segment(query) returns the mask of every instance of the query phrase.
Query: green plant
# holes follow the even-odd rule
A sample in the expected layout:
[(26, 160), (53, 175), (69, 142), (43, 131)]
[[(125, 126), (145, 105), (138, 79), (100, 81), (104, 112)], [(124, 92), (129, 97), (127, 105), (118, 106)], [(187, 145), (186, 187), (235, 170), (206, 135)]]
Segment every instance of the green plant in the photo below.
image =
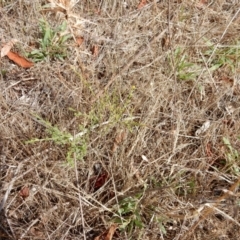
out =
[(226, 159), (228, 163), (230, 169), (237, 175), (239, 175), (240, 173), (239, 162), (240, 164), (240, 156), (238, 151), (233, 147), (232, 146), (228, 138), (224, 137), (223, 136), (223, 141), (228, 150), (225, 155), (226, 155)]
[(66, 33), (67, 25), (66, 21), (64, 21), (61, 25), (54, 29), (50, 26), (48, 22), (44, 20), (40, 20), (41, 39), (39, 39), (39, 48), (34, 50), (29, 53), (27, 57), (31, 58), (36, 62), (42, 61), (46, 59), (58, 59), (62, 60), (67, 56), (67, 52), (66, 41), (71, 37), (70, 34)]
[(200, 69), (200, 67), (194, 63), (189, 61), (189, 59), (187, 55), (183, 49), (179, 47), (174, 51), (175, 66), (176, 71), (177, 79), (181, 80), (185, 80), (187, 81), (191, 80), (195, 80), (198, 73)]
[(43, 119), (38, 116), (36, 116), (38, 120), (39, 121), (46, 127), (46, 131), (50, 137), (48, 137), (41, 139), (35, 138), (25, 142), (28, 143), (32, 143), (45, 141), (49, 141), (53, 142), (58, 145), (62, 145), (66, 147), (67, 148), (67, 152), (66, 159), (69, 164), (72, 165), (74, 164), (74, 160), (82, 160), (85, 155), (86, 155), (87, 151), (87, 136), (83, 137), (83, 135), (87, 134), (87, 133), (86, 129), (82, 129), (82, 134), (75, 136), (68, 132), (60, 130), (57, 126), (52, 126), (51, 123)]
[(141, 229), (143, 226), (140, 207), (139, 208), (139, 203), (141, 195), (138, 195), (134, 197), (127, 197), (120, 201), (117, 209), (117, 213), (123, 218), (115, 218), (114, 221), (115, 222), (120, 224), (119, 227), (122, 230), (126, 230), (131, 234), (134, 229), (136, 227)]
[(240, 58), (239, 43), (240, 43), (238, 40), (235, 45), (229, 46), (219, 46), (216, 50), (215, 44), (210, 42), (211, 41), (207, 41), (208, 46), (209, 44), (209, 49), (205, 51), (205, 56), (212, 56), (213, 54), (213, 57), (210, 63), (209, 62), (210, 67), (210, 71), (214, 71), (222, 67), (224, 67), (234, 72), (239, 62)]

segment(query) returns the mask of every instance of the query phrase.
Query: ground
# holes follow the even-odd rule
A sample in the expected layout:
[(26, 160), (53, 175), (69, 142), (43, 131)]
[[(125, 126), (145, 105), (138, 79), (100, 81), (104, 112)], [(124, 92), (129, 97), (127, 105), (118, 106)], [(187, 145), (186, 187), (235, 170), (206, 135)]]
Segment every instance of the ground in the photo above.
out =
[(13, 41), (12, 51), (33, 63), (31, 67), (23, 67), (4, 55), (0, 60), (0, 239), (67, 239), (102, 239), (106, 240), (135, 239), (155, 239), (172, 240), (209, 239), (240, 240), (239, 192), (240, 174), (240, 100), (240, 57), (239, 44), (240, 4), (236, 1), (221, 0), (211, 1), (169, 0), (129, 1), (105, 0), (101, 1), (39, 0), (0, 0), (0, 48)]

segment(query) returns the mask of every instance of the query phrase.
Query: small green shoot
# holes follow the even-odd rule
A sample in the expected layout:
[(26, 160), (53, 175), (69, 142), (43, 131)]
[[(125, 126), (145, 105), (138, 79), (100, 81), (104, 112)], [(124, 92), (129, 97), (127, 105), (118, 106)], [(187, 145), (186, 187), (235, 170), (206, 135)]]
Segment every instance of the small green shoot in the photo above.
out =
[(58, 27), (54, 29), (50, 26), (48, 22), (44, 20), (40, 20), (40, 23), (41, 39), (39, 39), (39, 49), (34, 50), (29, 53), (27, 57), (31, 58), (36, 62), (42, 61), (47, 59), (49, 60), (58, 59), (63, 60), (66, 56), (67, 58), (67, 50), (66, 41), (70, 38), (71, 38), (70, 34), (66, 33), (67, 28), (67, 24), (65, 20), (59, 27)]
[(144, 224), (143, 224), (141, 216), (141, 211), (139, 207), (139, 200), (140, 196), (137, 196), (133, 197), (127, 197), (120, 201), (118, 210), (117, 211), (118, 215), (122, 216), (122, 218), (115, 218), (114, 220), (115, 222), (120, 224), (119, 229), (122, 230), (127, 230), (131, 234), (135, 227), (136, 228), (142, 228)]
[(215, 48), (215, 44), (210, 42), (211, 41), (207, 41), (208, 46), (209, 44), (209, 48), (206, 52), (205, 50), (205, 56), (211, 56), (214, 50), (214, 54), (211, 62), (210, 63), (210, 71), (214, 71), (222, 67), (224, 67), (228, 69), (233, 73), (235, 72), (235, 70), (237, 67), (240, 60), (240, 49), (239, 51), (240, 45), (239, 47), (240, 42), (238, 40), (235, 45), (229, 46), (219, 46), (216, 50)]
[(181, 80), (190, 81), (195, 80), (200, 69), (196, 64), (189, 61), (186, 53), (181, 48), (177, 48), (174, 53), (176, 61), (176, 65), (177, 79)]
[[(67, 148), (67, 152), (66, 159), (68, 163), (72, 166), (73, 166), (75, 158), (77, 160), (82, 160), (85, 155), (86, 155), (87, 151), (87, 146), (86, 135), (83, 139), (82, 135), (76, 137), (71, 134), (71, 133), (60, 130), (57, 126), (52, 126), (50, 122), (47, 121), (42, 119), (38, 116), (37, 117), (46, 127), (47, 134), (51, 136), (43, 139), (32, 139), (26, 142), (27, 143), (33, 143), (37, 142), (50, 141), (55, 143), (55, 144), (64, 146)], [(84, 133), (88, 131), (83, 131)]]
[(227, 147), (229, 151), (226, 153), (226, 157), (231, 170), (233, 170), (233, 172), (237, 175), (239, 175), (240, 173), (239, 165), (240, 157), (239, 152), (234, 148), (232, 146), (228, 138), (224, 137), (223, 136), (223, 141), (226, 146)]

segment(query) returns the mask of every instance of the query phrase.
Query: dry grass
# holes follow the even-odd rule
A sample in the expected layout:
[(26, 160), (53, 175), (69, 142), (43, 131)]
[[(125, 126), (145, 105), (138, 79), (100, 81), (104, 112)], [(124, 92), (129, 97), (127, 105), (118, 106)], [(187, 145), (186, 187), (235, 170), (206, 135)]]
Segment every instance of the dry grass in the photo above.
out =
[[(165, 240), (190, 239), (239, 239), (239, 201), (240, 161), (239, 150), (240, 123), (239, 38), (240, 6), (237, 1), (217, 0), (201, 9), (192, 1), (150, 1), (142, 10), (137, 10), (139, 0), (117, 1), (91, 1), (81, 0), (67, 10), (68, 31), (73, 37), (66, 42), (67, 57), (62, 61), (51, 57), (37, 63), (31, 69), (25, 70), (13, 64), (6, 58), (1, 59), (0, 75), (0, 160), (0, 239), (94, 239), (117, 220), (119, 227), (112, 239), (161, 239)], [(38, 39), (42, 37), (39, 28), (39, 20), (43, 18), (53, 27), (61, 26), (65, 13), (43, 10), (46, 0), (26, 1), (1, 0), (0, 5), (1, 33), (1, 44), (14, 38), (20, 41), (14, 49), (23, 55), (38, 47)], [(85, 42), (80, 46), (76, 46), (74, 38), (82, 36)], [(30, 190), (27, 198), (20, 196), (23, 186)], [(94, 57), (91, 50), (98, 47), (99, 53)]]

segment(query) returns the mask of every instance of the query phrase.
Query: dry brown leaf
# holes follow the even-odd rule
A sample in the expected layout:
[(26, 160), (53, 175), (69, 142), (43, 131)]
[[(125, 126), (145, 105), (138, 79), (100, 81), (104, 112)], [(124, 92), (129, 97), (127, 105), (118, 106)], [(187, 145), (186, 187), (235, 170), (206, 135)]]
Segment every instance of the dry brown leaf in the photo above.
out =
[(84, 41), (84, 38), (80, 36), (78, 37), (76, 37), (76, 44), (78, 47), (81, 46)]
[(7, 55), (11, 49), (18, 40), (14, 39), (13, 39), (7, 43), (2, 47), (1, 52), (1, 58)]
[(99, 236), (94, 238), (94, 240), (112, 240), (112, 238), (117, 228), (117, 225), (115, 224), (113, 224), (109, 229)]
[(34, 64), (23, 57), (22, 57), (16, 53), (9, 51), (7, 55), (9, 59), (16, 63), (18, 65), (24, 68), (29, 68), (33, 66)]
[(19, 195), (24, 199), (26, 199), (29, 195), (29, 188), (26, 186), (25, 186), (20, 190)]
[(105, 240), (112, 240), (112, 238), (117, 228), (117, 226), (118, 225), (114, 224), (109, 228), (107, 236), (106, 235)]
[(141, 0), (141, 1), (138, 6), (137, 9), (141, 9), (143, 7), (147, 4), (147, 0)]
[(115, 152), (121, 143), (125, 140), (126, 140), (127, 136), (127, 132), (122, 130), (123, 131), (121, 131), (116, 135), (113, 146), (112, 151)]
[(126, 141), (127, 136), (127, 132), (123, 130), (124, 131), (119, 132), (116, 137), (115, 140), (115, 141), (117, 144), (121, 144), (125, 139)]

